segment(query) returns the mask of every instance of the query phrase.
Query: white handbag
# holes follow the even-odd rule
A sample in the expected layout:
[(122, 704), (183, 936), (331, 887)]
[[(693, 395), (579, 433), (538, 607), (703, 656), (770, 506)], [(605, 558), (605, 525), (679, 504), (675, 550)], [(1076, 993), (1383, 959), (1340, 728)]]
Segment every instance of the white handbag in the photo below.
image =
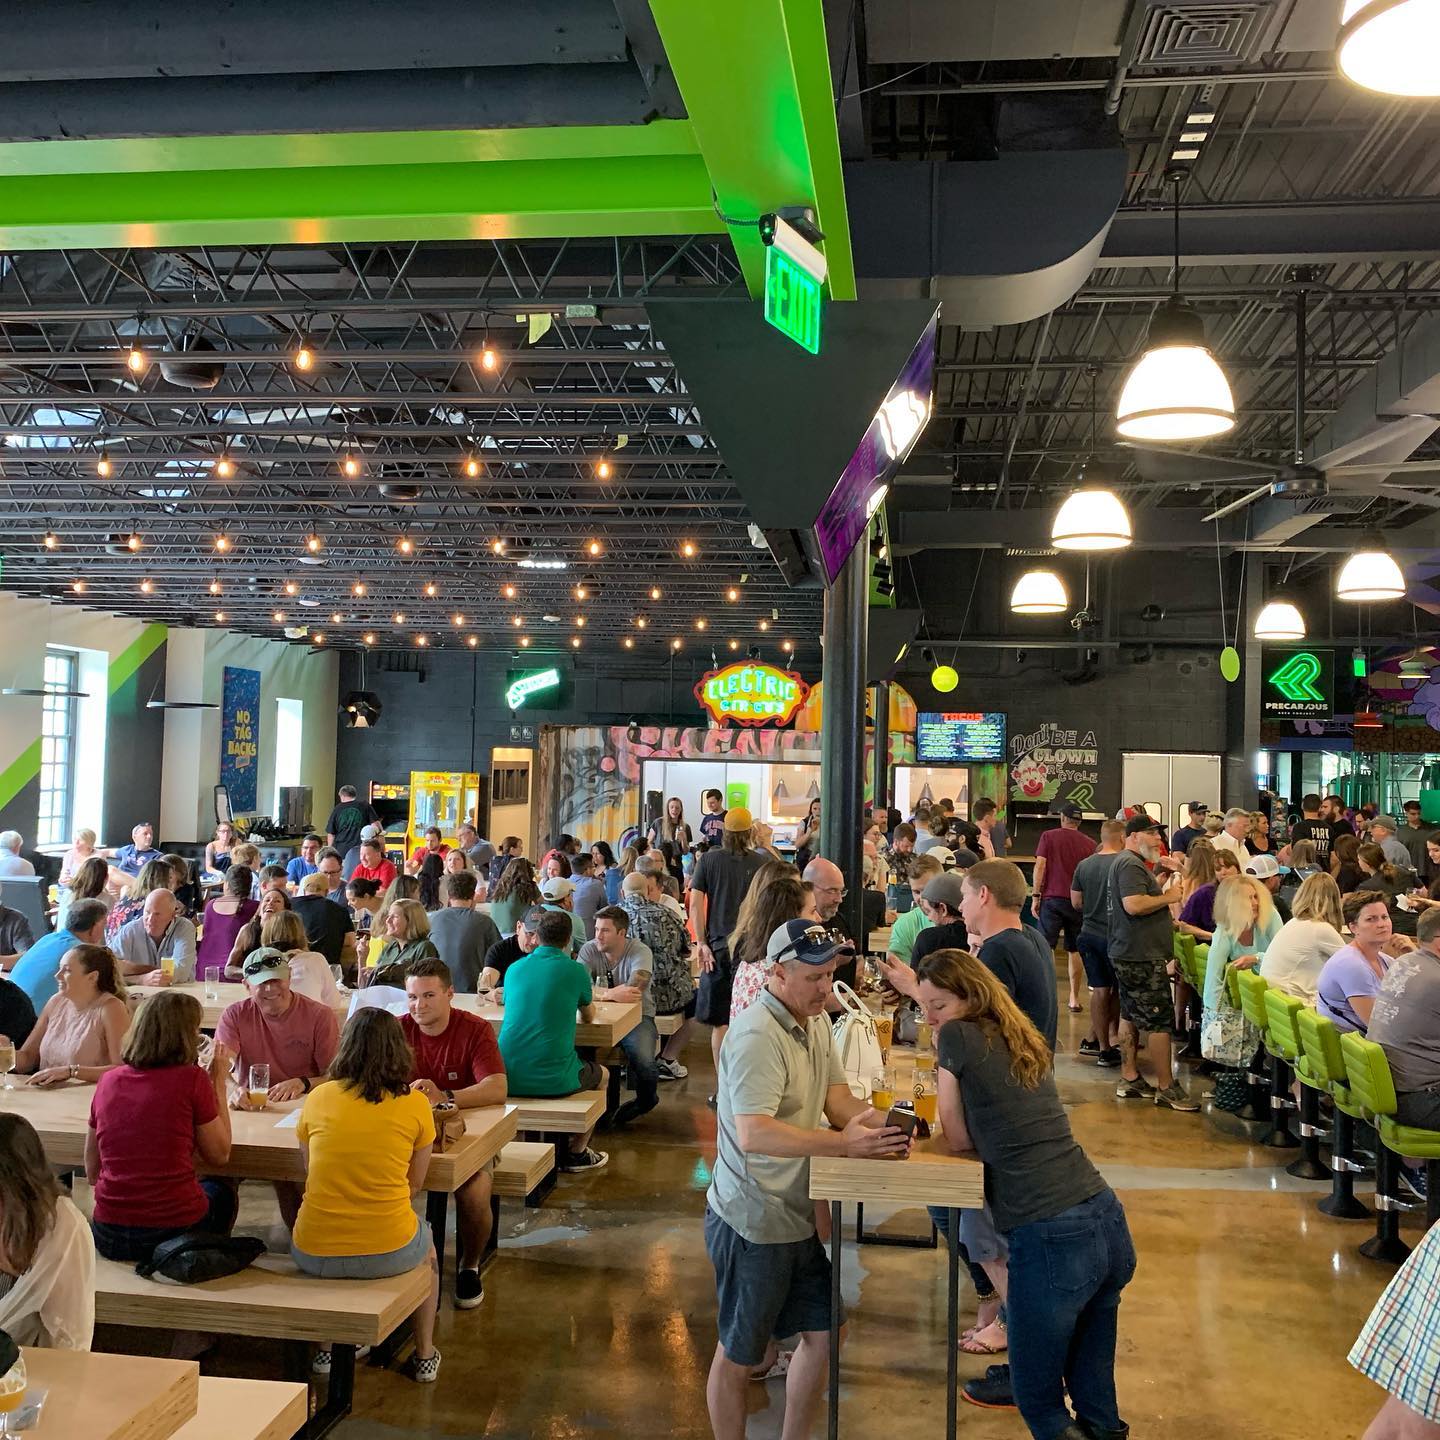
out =
[(871, 1093), (871, 1080), (874, 1074), (883, 1067), (883, 1057), (874, 1018), (851, 988), (842, 981), (833, 983), (833, 993), (845, 1011), (833, 1024), (834, 1045), (850, 1091), (858, 1099), (867, 1099)]

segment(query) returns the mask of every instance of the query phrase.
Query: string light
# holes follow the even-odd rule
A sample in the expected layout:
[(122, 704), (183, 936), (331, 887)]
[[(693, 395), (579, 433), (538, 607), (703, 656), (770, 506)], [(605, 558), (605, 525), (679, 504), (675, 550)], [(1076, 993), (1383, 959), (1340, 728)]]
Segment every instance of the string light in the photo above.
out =
[(107, 453), (101, 451), (96, 463), (96, 472), (102, 478), (110, 478), (113, 473), (113, 464)]
[(611, 478), (613, 471), (612, 466), (608, 459), (601, 458), (595, 466), (595, 473), (598, 479), (603, 481)]
[(414, 545), (412, 540), (406, 536), (402, 536), (397, 541), (397, 550), (403, 555), (410, 556), (414, 551)]
[(603, 546), (599, 540), (591, 540), (586, 547), (587, 553), (593, 557), (597, 557), (603, 554)]
[(314, 632), (311, 636), (312, 643), (316, 645), (323, 645), (325, 641), (325, 637), (323, 632)]
[(662, 597), (662, 592), (660, 586), (652, 586), (649, 592), (649, 598), (653, 601), (659, 601)]
[(143, 542), (141, 537), (137, 532), (132, 532), (128, 537), (126, 543), (128, 550), (132, 553), (136, 553), (142, 548)]
[(51, 530), (47, 530), (42, 538), (43, 548), (52, 551), (58, 548), (59, 544), (59, 537)]
[(292, 353), (292, 363), (295, 369), (304, 372), (308, 372), (314, 367), (314, 353), (303, 339), (297, 343)]
[(793, 643), (788, 640), (782, 643), (781, 648), (784, 653), (788, 654), (792, 653), (794, 648)]
[(320, 537), (313, 532), (307, 536), (305, 543), (306, 549), (312, 554), (317, 554), (322, 548), (323, 543)]
[(213, 542), (213, 546), (216, 551), (220, 553), (227, 553), (231, 547), (231, 542), (229, 537), (224, 532), (216, 535)]
[(222, 454), (215, 463), (214, 469), (217, 476), (222, 479), (228, 479), (234, 476), (235, 470), (234, 464), (226, 454)]
[(128, 350), (126, 358), (126, 364), (131, 373), (138, 375), (143, 373), (148, 367), (148, 359), (143, 349), (137, 343), (132, 343)]
[(683, 558), (693, 558), (697, 553), (697, 547), (693, 541), (686, 540), (681, 543), (680, 549), (680, 553)]
[(588, 589), (585, 584), (581, 583), (576, 585), (573, 592), (576, 600), (582, 602), (588, 599), (589, 593)]
[(731, 639), (728, 643), (729, 650), (734, 651), (738, 650), (739, 646), (739, 642), (735, 639)]
[(572, 648), (579, 649), (581, 644), (581, 637), (577, 635), (578, 636), (572, 636), (570, 641)]
[(476, 478), (482, 473), (483, 467), (480, 461), (474, 455), (470, 455), (464, 460), (462, 468), (465, 476), (469, 478)]

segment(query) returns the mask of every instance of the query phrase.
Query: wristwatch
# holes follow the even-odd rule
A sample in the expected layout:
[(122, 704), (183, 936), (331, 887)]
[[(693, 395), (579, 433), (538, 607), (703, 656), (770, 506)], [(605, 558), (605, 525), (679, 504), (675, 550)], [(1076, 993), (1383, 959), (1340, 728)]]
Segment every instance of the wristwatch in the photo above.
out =
[(312, 1083), (310, 1077), (301, 1077), (302, 1089), (302, 1093), (309, 1094), (312, 1088)]
[(69, 1077), (72, 1081), (78, 1079), (79, 1073), (79, 1067), (76, 1063), (69, 1066)]

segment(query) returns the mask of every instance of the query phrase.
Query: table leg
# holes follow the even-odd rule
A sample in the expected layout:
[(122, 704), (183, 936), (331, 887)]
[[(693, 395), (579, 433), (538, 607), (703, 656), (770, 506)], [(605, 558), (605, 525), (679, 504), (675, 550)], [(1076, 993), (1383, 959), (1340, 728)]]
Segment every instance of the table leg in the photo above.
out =
[(954, 1440), (957, 1432), (958, 1388), (959, 1290), (959, 1277), (960, 1267), (958, 1235), (960, 1212), (951, 1208), (948, 1212), (947, 1236), (948, 1244), (947, 1322), (947, 1437)]
[(490, 1203), (491, 1221), (491, 1229), (489, 1239), (480, 1260), (479, 1269), (483, 1272), (498, 1251), (498, 1236), (501, 1212), (500, 1197), (492, 1192)]
[(450, 1197), (448, 1192), (440, 1191), (429, 1191), (426, 1200), (426, 1218), (431, 1227), (437, 1265), (437, 1273), (443, 1278), (445, 1270), (446, 1236), (449, 1202)]
[(831, 1201), (831, 1260), (832, 1270), (829, 1372), (829, 1399), (828, 1432), (829, 1440), (838, 1440), (839, 1428), (841, 1277), (843, 1209), (841, 1202)]

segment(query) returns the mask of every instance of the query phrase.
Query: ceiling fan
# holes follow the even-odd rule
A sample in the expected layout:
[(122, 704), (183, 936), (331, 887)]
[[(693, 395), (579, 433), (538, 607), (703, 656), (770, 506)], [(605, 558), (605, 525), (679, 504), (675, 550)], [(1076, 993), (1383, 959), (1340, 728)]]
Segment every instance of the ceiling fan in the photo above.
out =
[(1404, 459), (1440, 427), (1440, 419), (1426, 415), (1406, 415), (1307, 462), (1304, 458), (1306, 363), (1306, 283), (1299, 283), (1295, 296), (1296, 350), (1294, 413), (1294, 461), (1286, 463), (1223, 457), (1121, 441), (1135, 456), (1136, 466), (1146, 480), (1185, 487), (1234, 485), (1260, 481), (1253, 490), (1205, 515), (1205, 521), (1217, 521), (1265, 496), (1303, 500), (1331, 494), (1393, 499), (1440, 510), (1440, 496), (1384, 482), (1391, 475), (1440, 474), (1440, 461), (1408, 461)]

